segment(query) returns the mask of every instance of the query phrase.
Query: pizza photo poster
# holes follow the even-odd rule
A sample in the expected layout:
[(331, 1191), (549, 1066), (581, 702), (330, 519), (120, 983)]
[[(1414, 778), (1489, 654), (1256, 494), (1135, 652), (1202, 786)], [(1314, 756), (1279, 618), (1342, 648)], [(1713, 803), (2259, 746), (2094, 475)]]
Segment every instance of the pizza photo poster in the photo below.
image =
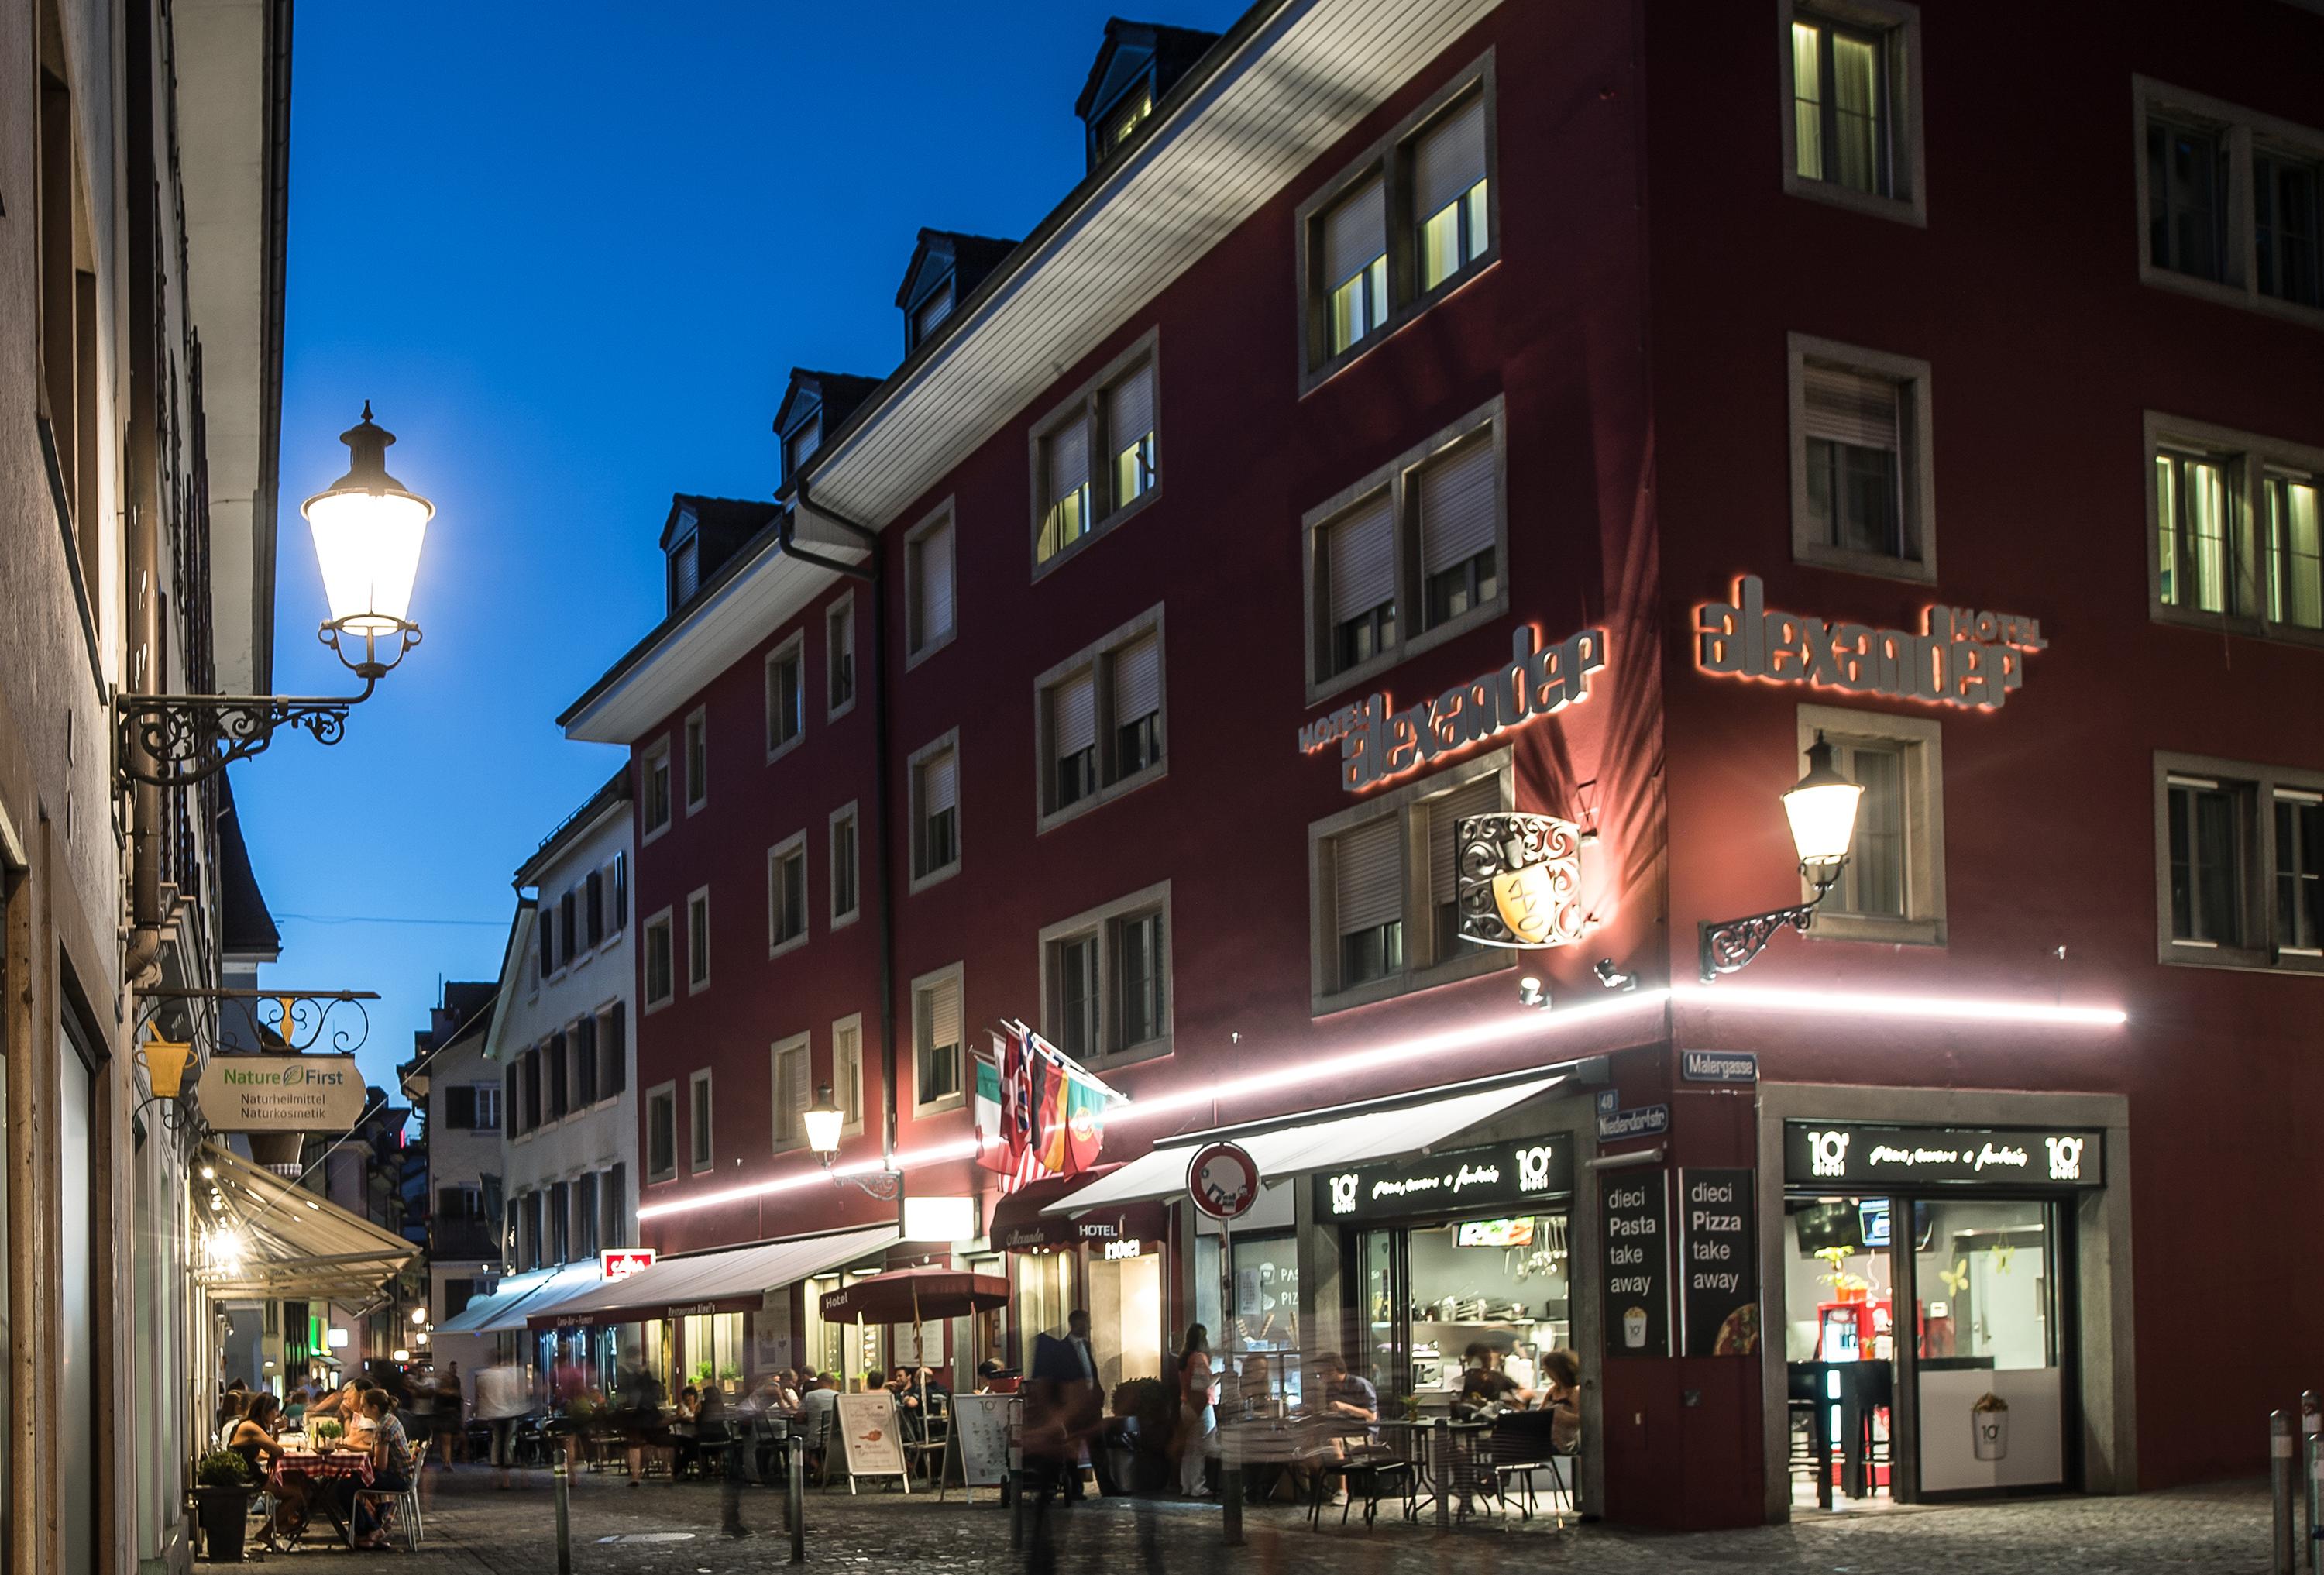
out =
[(841, 1394), (836, 1403), (844, 1440), (846, 1472), (851, 1476), (902, 1476), (905, 1471), (899, 1421), (893, 1394), (884, 1389), (864, 1394)]
[(1680, 1171), (1683, 1349), (1687, 1357), (1748, 1356), (1758, 1351), (1760, 1320), (1754, 1172), (1747, 1168), (1690, 1168)]

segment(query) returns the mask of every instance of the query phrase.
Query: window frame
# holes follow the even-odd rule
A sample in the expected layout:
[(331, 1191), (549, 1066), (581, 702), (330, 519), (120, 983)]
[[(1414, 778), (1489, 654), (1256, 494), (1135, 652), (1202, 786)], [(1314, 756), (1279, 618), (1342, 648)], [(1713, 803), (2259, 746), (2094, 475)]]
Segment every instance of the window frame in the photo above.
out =
[[(706, 884), (689, 892), (687, 898), (688, 955), (687, 992), (690, 997), (708, 990), (712, 981), (712, 960), (710, 949), (708, 916), (709, 889)], [(700, 967), (698, 974), (696, 968), (696, 937), (699, 941)]]
[[(649, 1088), (644, 1093), (645, 1115), (641, 1168), (648, 1184), (675, 1180), (679, 1172), (676, 1137), (676, 1080), (669, 1080)], [(668, 1110), (669, 1165), (666, 1168), (655, 1169), (653, 1149), (656, 1108), (658, 1104)]]
[[(907, 760), (908, 856), (910, 875), (907, 895), (916, 894), (960, 874), (964, 854), (963, 784), (960, 773), (959, 729), (956, 725), (913, 751)], [(923, 768), (928, 760), (947, 751), (953, 754), (955, 783), (952, 857), (946, 863), (922, 868), (923, 845)]]
[[(797, 630), (769, 650), (762, 661), (762, 694), (765, 762), (770, 764), (799, 746), (807, 734), (808, 716), (806, 697), (805, 630)], [(785, 662), (792, 663), (798, 726), (789, 738), (778, 741), (773, 736), (776, 712), (777, 674)]]
[(797, 1129), (789, 1138), (783, 1137), (780, 1101), (782, 1095), (782, 1058), (795, 1053), (806, 1058), (809, 1101), (815, 1098), (816, 1085), (811, 1034), (802, 1032), (776, 1040), (770, 1045), (770, 1153), (780, 1154), (802, 1150), (808, 1147), (805, 1123), (795, 1115), (792, 1124)]
[[(908, 673), (958, 639), (961, 606), (960, 562), (957, 515), (953, 498), (947, 498), (910, 528), (903, 536), (905, 603), (903, 621), (906, 649), (905, 669)], [(945, 531), (952, 568), (953, 602), (951, 624), (942, 636), (928, 640), (918, 626), (921, 576), (920, 544), (939, 530)]]
[[(825, 612), (826, 723), (835, 722), (854, 711), (861, 687), (861, 674), (855, 659), (857, 629), (854, 592), (851, 587), (828, 604)], [(849, 691), (844, 702), (835, 700), (836, 675), (842, 670), (841, 658), (845, 657), (844, 670), (848, 673)], [(844, 642), (839, 633), (844, 621), (845, 633)]]
[[(1163, 422), (1157, 327), (1151, 327), (1028, 428), (1028, 447), (1031, 500), (1028, 541), (1032, 581), (1037, 583), (1071, 560), (1102, 536), (1135, 517), (1160, 497), (1165, 483), (1158, 456)], [(1154, 398), (1155, 480), (1141, 493), (1125, 502), (1115, 502), (1112, 466), (1117, 451), (1105, 420), (1107, 396), (1143, 367), (1150, 369)], [(1080, 537), (1044, 559), (1039, 549), (1048, 503), (1047, 496), (1047, 446), (1053, 436), (1076, 420), (1086, 421), (1089, 437), (1089, 520)]]
[[(1777, 0), (1778, 96), (1782, 189), (1785, 194), (1921, 227), (1927, 226), (1923, 33), (1919, 6), (1905, 0)], [(1792, 40), (1793, 24), (1803, 18), (1859, 32), (1877, 32), (1883, 42), (1883, 69), (1888, 101), (1888, 155), (1892, 195), (1859, 192), (1832, 180), (1799, 175), (1795, 119), (1796, 88)]]
[[(1937, 524), (1933, 477), (1932, 371), (1927, 361), (1794, 332), (1786, 335), (1787, 411), (1793, 559), (1797, 563), (1874, 577), (1915, 584), (1934, 584), (1938, 577)], [(1895, 557), (1825, 543), (1810, 515), (1804, 375), (1809, 363), (1895, 382), (1899, 391), (1898, 505), (1906, 532), (1919, 548), (1914, 558)]]
[[(2277, 876), (2274, 806), (2281, 792), (2300, 796), (2324, 794), (2324, 771), (2229, 760), (2219, 757), (2156, 750), (2153, 760), (2157, 961), (2165, 966), (2324, 975), (2324, 956), (2286, 949), (2278, 935), (2273, 886)], [(2172, 933), (2170, 835), (2170, 789), (2175, 779), (2235, 787), (2249, 793), (2252, 823), (2241, 861), (2241, 906), (2246, 939), (2241, 945), (2180, 940)]]
[[(684, 788), (685, 814), (690, 817), (706, 806), (708, 794), (707, 771), (708, 739), (706, 705), (695, 706), (683, 720), (680, 735), (684, 741)], [(700, 762), (697, 769), (696, 759), (697, 743), (699, 747)]]
[[(1166, 880), (1042, 927), (1038, 935), (1038, 999), (1042, 1033), (1055, 1044), (1064, 1043), (1053, 1030), (1058, 1025), (1059, 949), (1064, 945), (1093, 935), (1097, 942), (1098, 1043), (1091, 1048), (1091, 1060), (1115, 1066), (1139, 1064), (1174, 1054), (1176, 995), (1175, 985), (1176, 944), (1171, 913), (1171, 880)], [(1163, 990), (1161, 1030), (1156, 1036), (1132, 1044), (1121, 1041), (1120, 931), (1126, 921), (1157, 913), (1161, 916), (1163, 944)]]
[[(2138, 279), (2142, 283), (2324, 329), (2324, 309), (2262, 292), (2258, 287), (2256, 217), (2254, 188), (2255, 154), (2264, 152), (2324, 165), (2324, 128), (2308, 126), (2139, 75), (2133, 75), (2133, 132), (2136, 196), (2135, 223)], [(2147, 155), (2149, 122), (2155, 120), (2206, 124), (2221, 134), (2227, 148), (2226, 234), (2221, 280), (2214, 280), (2158, 265), (2153, 262), (2149, 229), (2153, 193)]]
[[(666, 733), (641, 752), (641, 846), (665, 835), (676, 819), (677, 796), (669, 736)], [(655, 795), (652, 788), (658, 771), (662, 780), (662, 817), (658, 823), (650, 819)]]
[[(1947, 944), (1948, 926), (1945, 879), (1943, 737), (1941, 719), (1803, 703), (1796, 707), (1795, 747), (1801, 776), (1808, 769), (1808, 752), (1820, 732), (1840, 746), (1862, 743), (1899, 747), (1904, 756), (1901, 788), (1904, 796), (1905, 912), (1902, 917), (1853, 913), (1821, 905), (1805, 935), (1812, 941), (1861, 942), (1941, 947)], [(1803, 902), (1815, 899), (1813, 885), (1803, 878), (1799, 881)]]
[[(1499, 101), (1496, 51), (1490, 49), (1450, 77), (1433, 95), (1299, 204), (1295, 217), (1295, 288), (1299, 306), (1296, 338), (1302, 399), (1400, 333), (1406, 326), (1489, 271), (1500, 260), (1503, 234), (1498, 119)], [(1462, 106), (1473, 91), (1483, 94), (1486, 198), (1489, 244), (1429, 290), (1419, 289), (1419, 229), (1425, 216), (1414, 214), (1410, 180), (1414, 147), (1421, 137)], [(1375, 176), (1382, 180), (1387, 267), (1387, 309), (1379, 324), (1335, 354), (1330, 348), (1330, 284), (1321, 277), (1320, 232), (1324, 220), (1342, 199)]]
[[(1310, 1011), (1314, 1018), (1515, 967), (1519, 954), (1512, 949), (1470, 945), (1448, 958), (1436, 958), (1434, 927), (1425, 898), (1429, 888), (1427, 803), (1489, 776), (1498, 781), (1504, 810), (1516, 806), (1514, 751), (1504, 746), (1455, 762), (1424, 778), (1365, 797), (1360, 802), (1308, 824)], [(1333, 839), (1391, 814), (1403, 819), (1405, 961), (1401, 969), (1352, 986), (1341, 986)]]
[[(645, 920), (641, 927), (641, 946), (640, 986), (642, 1001), (641, 1015), (649, 1015), (670, 1006), (677, 999), (674, 907), (666, 906)], [(652, 993), (653, 977), (653, 942), (657, 932), (667, 937), (668, 957), (665, 992), (658, 998)]]
[(497, 1080), (473, 1084), (475, 1119), (470, 1131), (503, 1130), (504, 1095), (503, 1084)]
[[(1505, 396), (1498, 395), (1305, 511), (1301, 520), (1305, 645), (1305, 700), (1310, 706), (1373, 681), (1379, 674), (1472, 630), (1506, 617), (1512, 603), (1508, 559), (1508, 436)], [(1420, 557), (1416, 474), (1429, 461), (1488, 428), (1494, 447), (1496, 594), (1438, 625), (1415, 631), (1416, 616), (1426, 594)], [(1391, 501), (1397, 636), (1370, 656), (1342, 670), (1330, 670), (1331, 639), (1337, 623), (1318, 624), (1327, 609), (1326, 565), (1320, 545), (1325, 532), (1386, 489)]]
[[(970, 1031), (965, 995), (964, 962), (955, 962), (912, 978), (909, 988), (913, 1095), (912, 1115), (916, 1118), (965, 1107), (971, 1085), (968, 1072)], [(955, 1085), (953, 1091), (931, 1100), (921, 1099), (925, 1059), (931, 1048), (922, 1043), (922, 997), (949, 980), (955, 984), (961, 1012), (961, 1043), (956, 1046)]]
[[(2225, 631), (2277, 642), (2324, 648), (2324, 631), (2273, 621), (2269, 615), (2277, 568), (2264, 539), (2267, 483), (2272, 476), (2297, 471), (2324, 493), (2324, 449), (2149, 410), (2144, 413), (2142, 471), (2145, 502), (2144, 556), (2147, 566), (2149, 612), (2152, 622), (2217, 632)], [(2171, 450), (2209, 455), (2226, 462), (2232, 473), (2229, 557), (2235, 576), (2248, 577), (2253, 612), (2239, 611), (2231, 593), (2227, 612), (2212, 612), (2163, 603), (2159, 544), (2161, 499), (2154, 472), (2157, 454)]]
[[(831, 812), (827, 819), (826, 842), (827, 874), (827, 924), (833, 932), (853, 924), (862, 916), (862, 906), (861, 845), (862, 827), (857, 801), (853, 799)], [(853, 903), (843, 911), (837, 906), (842, 864), (836, 838), (843, 822), (852, 827), (851, 843), (845, 866)]]
[[(1165, 603), (1157, 603), (1038, 676), (1034, 685), (1035, 805), (1036, 834), (1040, 834), (1167, 776), (1169, 764), (1168, 652)], [(1113, 661), (1120, 652), (1149, 635), (1156, 639), (1160, 672), (1159, 748), (1153, 762), (1120, 775), (1112, 686)], [(1097, 783), (1093, 789), (1063, 806), (1056, 805), (1054, 692), (1084, 672), (1092, 672), (1096, 718)]]
[(689, 1174), (701, 1174), (715, 1170), (716, 1163), (715, 1145), (715, 1091), (712, 1068), (704, 1067), (688, 1074), (688, 1151), (687, 1163)]
[(854, 1041), (854, 1072), (852, 1117), (842, 1125), (842, 1135), (860, 1135), (864, 1128), (863, 1066), (863, 1014), (856, 1012), (834, 1019), (831, 1025), (830, 1052), (826, 1062), (835, 1099), (845, 1108), (849, 1096), (843, 1089), (839, 1074), (839, 1048), (844, 1034), (852, 1034)]
[[(769, 848), (767, 857), (769, 960), (784, 955), (806, 944), (812, 934), (812, 907), (809, 889), (811, 871), (806, 833), (803, 828)], [(798, 931), (787, 936), (778, 937), (778, 871), (784, 861), (795, 855), (799, 862), (799, 906)]]

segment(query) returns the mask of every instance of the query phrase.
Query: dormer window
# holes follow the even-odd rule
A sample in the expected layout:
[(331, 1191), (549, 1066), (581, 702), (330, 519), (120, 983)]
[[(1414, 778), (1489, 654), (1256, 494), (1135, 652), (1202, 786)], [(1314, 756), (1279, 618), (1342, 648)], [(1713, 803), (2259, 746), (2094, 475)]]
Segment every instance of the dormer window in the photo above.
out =
[(1153, 97), (1150, 86), (1140, 85), (1108, 113), (1102, 124), (1100, 134), (1101, 156), (1110, 153), (1122, 145), (1153, 113)]
[(1088, 165), (1093, 170), (1123, 147), (1155, 114), (1157, 108), (1219, 39), (1210, 32), (1126, 21), (1117, 17), (1105, 23), (1104, 38), (1074, 108), (1084, 124)]
[(923, 341), (943, 322), (951, 316), (955, 303), (954, 281), (947, 276), (915, 309), (913, 318), (913, 337), (915, 345)]
[(822, 440), (822, 412), (817, 410), (811, 412), (804, 421), (791, 431), (784, 441), (786, 476), (796, 476), (819, 447)]
[(698, 538), (690, 534), (671, 547), (668, 558), (668, 609), (674, 612), (693, 598), (699, 586), (699, 555)]

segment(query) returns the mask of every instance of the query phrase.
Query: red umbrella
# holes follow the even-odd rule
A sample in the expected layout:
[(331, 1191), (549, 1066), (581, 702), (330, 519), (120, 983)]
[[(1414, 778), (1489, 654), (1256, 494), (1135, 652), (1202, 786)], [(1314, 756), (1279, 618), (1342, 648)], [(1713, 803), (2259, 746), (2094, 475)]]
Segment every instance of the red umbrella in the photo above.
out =
[(1007, 1305), (1010, 1294), (1009, 1282), (1002, 1277), (936, 1266), (924, 1266), (886, 1272), (821, 1296), (820, 1309), (825, 1321), (835, 1322), (855, 1322), (885, 1324), (919, 1323), (927, 1320), (962, 1317)]

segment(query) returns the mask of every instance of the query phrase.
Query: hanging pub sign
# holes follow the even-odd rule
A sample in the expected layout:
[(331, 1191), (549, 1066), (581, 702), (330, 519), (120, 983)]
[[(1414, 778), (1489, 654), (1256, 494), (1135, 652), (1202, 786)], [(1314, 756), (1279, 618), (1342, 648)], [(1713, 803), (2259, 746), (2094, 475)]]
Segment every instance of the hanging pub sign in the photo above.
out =
[(1666, 1175), (1658, 1169), (1609, 1172), (1601, 1178), (1600, 1195), (1603, 1309), (1606, 1348), (1610, 1356), (1667, 1357), (1671, 1349), (1670, 1278)]
[(1478, 944), (1516, 948), (1539, 948), (1570, 944), (1581, 939), (1586, 928), (1580, 894), (1580, 828), (1572, 823), (1539, 814), (1503, 813), (1460, 819), (1455, 826), (1456, 903), (1461, 937)]
[(281, 1132), (335, 1132), (348, 1129), (363, 1119), (366, 1086), (352, 1055), (256, 1055), (224, 1054), (214, 1055), (201, 1073), (198, 1092), (204, 1119), (212, 1129), (225, 1133)]
[(2048, 649), (2037, 618), (1933, 604), (1925, 610), (1919, 633), (1765, 609), (1763, 583), (1756, 575), (1738, 577), (1729, 603), (1704, 603), (1697, 606), (1698, 666), (1707, 673), (1817, 686), (1941, 705), (1996, 709), (2023, 683), (2024, 656)]
[(1760, 1338), (1754, 1173), (1749, 1169), (1683, 1169), (1680, 1173), (1683, 1229), (1681, 1299), (1683, 1330), (1682, 1348), (1687, 1357), (1748, 1356), (1757, 1351)]
[(1589, 697), (1588, 676), (1605, 666), (1606, 635), (1602, 629), (1585, 630), (1557, 644), (1545, 646), (1539, 630), (1528, 624), (1513, 632), (1511, 664), (1403, 709), (1392, 709), (1387, 694), (1374, 693), (1301, 728), (1299, 748), (1311, 754), (1339, 742), (1343, 788), (1356, 793), (1423, 768), (1517, 726), (1550, 715)]
[(1807, 1121), (1786, 1123), (1784, 1135), (1786, 1180), (1811, 1183), (1913, 1183), (1994, 1186), (2026, 1185), (2092, 1188), (2103, 1186), (2103, 1133), (2095, 1130), (2048, 1128), (1969, 1128), (1852, 1124)]
[(1320, 1174), (1314, 1179), (1317, 1216), (1337, 1222), (1357, 1222), (1448, 1211), (1519, 1204), (1570, 1195), (1573, 1187), (1573, 1158), (1570, 1140), (1562, 1135), (1520, 1139), (1486, 1147), (1434, 1154), (1416, 1154), (1384, 1162)]

